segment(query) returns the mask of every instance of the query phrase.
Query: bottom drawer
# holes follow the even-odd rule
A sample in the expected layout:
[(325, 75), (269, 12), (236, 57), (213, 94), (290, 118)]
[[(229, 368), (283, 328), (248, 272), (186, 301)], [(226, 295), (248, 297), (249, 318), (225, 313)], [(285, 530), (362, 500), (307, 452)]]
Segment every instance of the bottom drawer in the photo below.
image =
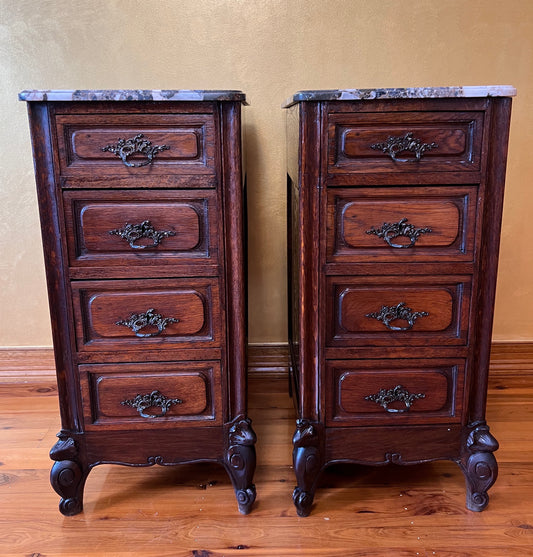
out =
[(179, 427), (180, 423), (191, 425), (221, 425), (221, 408), (220, 363), (212, 361), (195, 361), (193, 362), (117, 364), (95, 364), (79, 366), (85, 423), (86, 430), (99, 429), (103, 427), (110, 429), (137, 429), (159, 427)]
[(350, 426), (450, 423), (461, 422), (464, 394), (465, 361), (461, 359), (407, 359), (405, 360), (340, 360), (327, 362), (327, 395), (326, 424), (332, 426)]

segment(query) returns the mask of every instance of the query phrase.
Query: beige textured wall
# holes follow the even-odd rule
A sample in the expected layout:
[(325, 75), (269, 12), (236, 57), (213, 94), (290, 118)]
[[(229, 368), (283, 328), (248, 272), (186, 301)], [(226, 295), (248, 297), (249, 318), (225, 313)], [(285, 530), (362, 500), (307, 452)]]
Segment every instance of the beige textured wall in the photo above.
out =
[(518, 87), (513, 113), (494, 337), (499, 340), (533, 340), (533, 237), (531, 228), (533, 157), (530, 152), (533, 123), (533, 1), (525, 0), (269, 0), (0, 0), (0, 346), (51, 345), (34, 181), (25, 106), (15, 98), (20, 89), (33, 88), (223, 88), (245, 90), (251, 105), (246, 110), (248, 151), (250, 247), (250, 340), (258, 343), (286, 340), (285, 236), (285, 144), (283, 100), (298, 89), (507, 84)]

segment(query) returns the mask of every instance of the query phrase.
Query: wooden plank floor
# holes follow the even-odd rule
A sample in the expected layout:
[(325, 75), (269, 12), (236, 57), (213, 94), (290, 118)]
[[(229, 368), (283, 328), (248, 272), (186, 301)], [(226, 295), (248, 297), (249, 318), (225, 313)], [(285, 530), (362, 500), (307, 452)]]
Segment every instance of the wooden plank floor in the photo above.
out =
[(258, 438), (257, 501), (251, 515), (240, 516), (229, 480), (222, 468), (209, 464), (143, 468), (99, 466), (90, 473), (85, 491), (85, 511), (74, 517), (63, 517), (57, 509), (58, 497), (49, 485), (49, 451), (59, 427), (57, 393), (51, 378), (30, 377), (25, 383), (5, 377), (0, 384), (0, 556), (91, 556), (194, 557), (249, 556), (279, 557), (298, 556), (385, 556), (496, 557), (533, 555), (533, 376), (507, 370), (491, 380), (487, 419), (502, 448), (497, 453), (500, 466), (500, 477), (491, 491), (491, 502), (484, 513), (473, 513), (464, 509), (464, 478), (455, 463), (441, 462), (409, 467), (368, 468), (351, 465), (330, 469), (323, 477), (310, 517), (297, 518), (291, 497), (294, 479), (291, 463), (291, 442), (295, 416), (282, 379), (250, 379), (250, 412)]

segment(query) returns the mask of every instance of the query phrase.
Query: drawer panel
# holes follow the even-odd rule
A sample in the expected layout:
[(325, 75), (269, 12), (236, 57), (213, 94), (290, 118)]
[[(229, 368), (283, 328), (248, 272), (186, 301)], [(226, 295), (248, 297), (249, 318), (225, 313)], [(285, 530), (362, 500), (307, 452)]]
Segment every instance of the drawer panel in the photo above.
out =
[(204, 263), (216, 263), (218, 258), (217, 227), (217, 209), (216, 192), (211, 190), (154, 192), (150, 191), (90, 191), (70, 190), (63, 193), (69, 261), (71, 266), (80, 267), (110, 265), (138, 265)]
[(214, 118), (212, 114), (138, 114), (132, 115), (78, 114), (64, 115), (58, 114), (56, 118), (59, 159), (61, 174), (66, 177), (81, 176), (95, 178), (106, 176), (134, 176), (146, 177), (164, 174), (201, 174), (207, 176), (215, 174), (215, 135)]
[(121, 364), (105, 364), (83, 365), (79, 367), (82, 390), (85, 424), (88, 430), (102, 427), (130, 429), (152, 427), (177, 427), (182, 421), (185, 425), (193, 421), (197, 425), (212, 425), (221, 423), (220, 407), (221, 403), (220, 374), (220, 363), (211, 361), (189, 362)]
[(384, 113), (330, 113), (327, 120), (328, 140), (328, 174), (359, 172), (405, 172), (480, 171), (481, 151), (484, 112), (471, 112), (420, 112)]
[(220, 346), (221, 340), (219, 288), (218, 279), (202, 278), (181, 278), (164, 280), (137, 280), (77, 281), (72, 284), (78, 351), (111, 350), (115, 351), (130, 350), (165, 350), (181, 348), (212, 348)]
[(327, 261), (332, 263), (374, 261), (408, 262), (413, 261), (473, 261), (475, 241), (477, 186), (456, 187), (382, 188), (341, 188), (328, 190), (327, 223)]
[(471, 283), (470, 277), (413, 276), (375, 277), (335, 277), (327, 278), (328, 304), (327, 323), (327, 345), (331, 347), (361, 346), (444, 345), (466, 345), (469, 318)]
[(394, 360), (343, 360), (331, 361), (327, 363), (327, 416), (326, 420), (328, 425), (369, 425), (427, 423), (452, 423), (461, 421), (464, 393), (465, 360), (453, 360), (411, 359)]

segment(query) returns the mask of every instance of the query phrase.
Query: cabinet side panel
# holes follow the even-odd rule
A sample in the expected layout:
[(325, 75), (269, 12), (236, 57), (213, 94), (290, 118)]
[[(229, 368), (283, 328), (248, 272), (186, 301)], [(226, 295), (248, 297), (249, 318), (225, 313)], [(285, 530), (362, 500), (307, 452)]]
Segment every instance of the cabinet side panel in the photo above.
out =
[(40, 103), (28, 103), (28, 107), (39, 207), (45, 265), (50, 311), (58, 387), (62, 428), (66, 430), (81, 431), (81, 413), (79, 409), (79, 391), (78, 382), (72, 366), (72, 350), (70, 305), (69, 304), (67, 272), (63, 263), (66, 259), (61, 240), (61, 234), (58, 191), (56, 184), (53, 156), (53, 141), (50, 121), (51, 117), (49, 105)]
[(301, 383), (300, 402), (301, 417), (310, 420), (318, 420), (320, 413), (320, 317), (319, 305), (320, 271), (320, 248), (321, 226), (320, 204), (321, 172), (321, 104), (314, 103), (302, 103), (300, 110), (299, 197), (299, 220), (298, 269), (299, 291), (299, 335), (300, 341), (299, 364), (299, 375)]
[(247, 376), (246, 372), (247, 362), (246, 350), (247, 342), (246, 319), (246, 280), (244, 268), (245, 264), (243, 244), (244, 231), (244, 203), (241, 146), (241, 103), (220, 103), (220, 136), (222, 144), (221, 148), (223, 212), (224, 217), (225, 267), (226, 295), (226, 343), (227, 377), (232, 379), (228, 387), (229, 401), (229, 419), (245, 414), (247, 406), (246, 396), (247, 388)]
[(478, 290), (476, 320), (472, 328), (476, 333), (473, 360), (476, 364), (477, 370), (473, 375), (470, 403), (470, 422), (483, 421), (485, 416), (487, 387), (497, 274), (507, 155), (512, 98), (495, 98), (490, 100), (488, 135), (488, 143), (487, 166), (485, 180), (485, 199), (481, 230), (482, 230), (480, 254), (479, 276), (484, 284)]
[[(299, 103), (287, 110), (287, 232), (287, 247), (288, 309), (288, 336), (291, 365), (290, 376), (289, 380), (294, 388), (295, 393), (299, 393), (300, 386), (299, 375), (299, 324), (300, 320), (299, 309), (299, 282), (298, 278), (299, 268), (300, 221), (299, 214)], [(296, 405), (298, 404), (299, 396), (295, 394), (293, 399)]]

